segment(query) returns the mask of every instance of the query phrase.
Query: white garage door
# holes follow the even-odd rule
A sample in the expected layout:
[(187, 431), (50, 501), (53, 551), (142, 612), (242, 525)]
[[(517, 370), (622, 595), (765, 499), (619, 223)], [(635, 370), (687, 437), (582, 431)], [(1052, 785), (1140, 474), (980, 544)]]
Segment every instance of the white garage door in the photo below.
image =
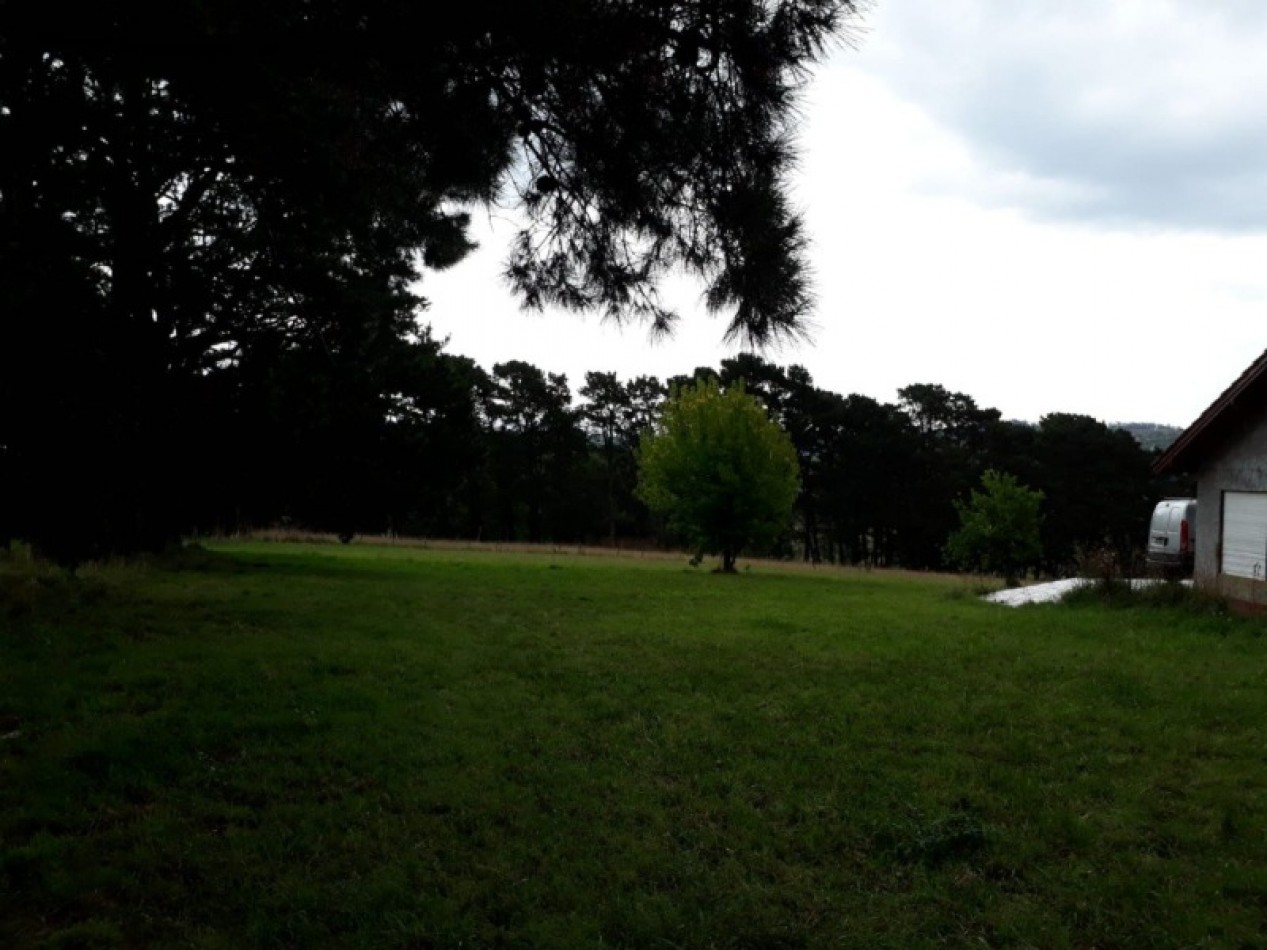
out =
[(1223, 497), (1222, 572), (1232, 576), (1267, 580), (1267, 493), (1225, 492)]

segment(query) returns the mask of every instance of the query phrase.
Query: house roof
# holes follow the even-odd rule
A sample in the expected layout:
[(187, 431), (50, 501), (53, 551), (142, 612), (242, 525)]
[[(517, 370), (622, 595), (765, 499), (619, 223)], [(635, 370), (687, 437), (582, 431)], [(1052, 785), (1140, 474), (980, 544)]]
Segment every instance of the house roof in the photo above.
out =
[(1267, 407), (1267, 351), (1263, 352), (1175, 441), (1153, 464), (1153, 471), (1158, 474), (1193, 471), (1202, 460), (1248, 413)]

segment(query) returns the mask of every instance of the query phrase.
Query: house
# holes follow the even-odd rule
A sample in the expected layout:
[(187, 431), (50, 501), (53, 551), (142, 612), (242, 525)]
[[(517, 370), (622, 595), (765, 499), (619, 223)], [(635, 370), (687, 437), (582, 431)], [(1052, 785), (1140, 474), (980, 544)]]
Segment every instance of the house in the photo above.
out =
[(1153, 464), (1155, 473), (1194, 473), (1197, 479), (1196, 547), (1194, 577), (1197, 585), (1223, 594), (1239, 608), (1267, 611), (1267, 351), (1260, 357), (1200, 415)]

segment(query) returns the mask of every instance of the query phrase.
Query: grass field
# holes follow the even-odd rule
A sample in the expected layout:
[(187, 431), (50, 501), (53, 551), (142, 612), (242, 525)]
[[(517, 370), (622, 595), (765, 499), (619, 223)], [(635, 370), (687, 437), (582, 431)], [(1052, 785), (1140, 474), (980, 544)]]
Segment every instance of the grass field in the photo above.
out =
[(510, 946), (741, 947), (979, 945), (1061, 947), (1267, 945), (1267, 644), (1262, 623), (1176, 608), (1083, 604), (1010, 609), (980, 603), (962, 580), (762, 568), (727, 578), (665, 560), (255, 543), (224, 545), (165, 566), (95, 568), (71, 580), (12, 560), (0, 568), (0, 946)]

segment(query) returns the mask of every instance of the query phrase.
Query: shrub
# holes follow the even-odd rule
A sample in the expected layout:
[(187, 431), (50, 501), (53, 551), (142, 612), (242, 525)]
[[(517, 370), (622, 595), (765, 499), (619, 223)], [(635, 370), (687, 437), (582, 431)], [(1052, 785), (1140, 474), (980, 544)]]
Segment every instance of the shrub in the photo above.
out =
[(1004, 576), (1010, 585), (1016, 584), (1021, 575), (1040, 561), (1042, 556), (1040, 507), (1044, 493), (1023, 486), (1013, 475), (987, 469), (982, 478), (982, 490), (972, 490), (969, 502), (955, 502), (961, 524), (948, 540), (946, 550), (947, 558), (962, 569), (981, 571)]

